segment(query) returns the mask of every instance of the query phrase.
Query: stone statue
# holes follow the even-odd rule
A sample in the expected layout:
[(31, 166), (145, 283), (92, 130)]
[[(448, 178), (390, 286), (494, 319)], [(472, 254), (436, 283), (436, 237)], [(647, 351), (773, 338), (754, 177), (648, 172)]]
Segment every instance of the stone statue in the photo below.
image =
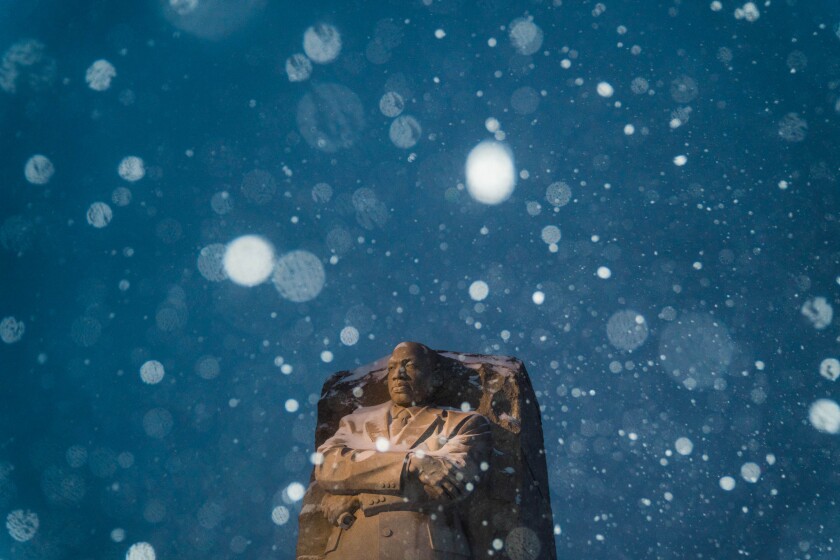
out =
[(300, 510), (296, 558), (300, 560), (402, 560), (495, 558), (499, 560), (554, 560), (556, 553), (540, 409), (524, 363), (510, 356), (434, 351), (419, 343), (403, 342), (385, 357), (355, 369), (338, 371), (326, 380), (319, 400), (313, 473)]
[(438, 367), (438, 354), (420, 343), (404, 342), (395, 347), (388, 362), (387, 385), (391, 400), (376, 406), (363, 407), (341, 419), (338, 430), (318, 448), (320, 463), (315, 469), (315, 478), (325, 492), (320, 508), (333, 527), (324, 552), (326, 560), (364, 558), (429, 560), (434, 559), (465, 559), (474, 557), (460, 520), (452, 505), (470, 496), (480, 484), (483, 472), (488, 468), (492, 448), (489, 421), (478, 413), (437, 406), (434, 399), (435, 390), (443, 383)]

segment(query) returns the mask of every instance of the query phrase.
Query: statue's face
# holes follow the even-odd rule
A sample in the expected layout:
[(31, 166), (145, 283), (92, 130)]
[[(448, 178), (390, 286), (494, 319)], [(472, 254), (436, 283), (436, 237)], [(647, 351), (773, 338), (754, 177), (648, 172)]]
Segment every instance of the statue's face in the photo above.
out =
[(434, 390), (432, 369), (434, 365), (433, 359), (425, 352), (423, 347), (415, 343), (403, 343), (396, 347), (391, 356), (388, 363), (388, 389), (392, 401), (401, 406), (418, 405), (424, 403)]

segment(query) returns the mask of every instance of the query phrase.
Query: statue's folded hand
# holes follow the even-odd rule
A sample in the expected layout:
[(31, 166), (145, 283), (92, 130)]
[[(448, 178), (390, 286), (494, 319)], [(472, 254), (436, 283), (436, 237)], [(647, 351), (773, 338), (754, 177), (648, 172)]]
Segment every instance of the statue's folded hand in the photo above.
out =
[(414, 456), (409, 460), (409, 472), (415, 474), (424, 487), (426, 494), (431, 498), (435, 500), (447, 498), (453, 500), (461, 498), (465, 492), (465, 479), (461, 471), (457, 466), (443, 458), (426, 455), (422, 457)]
[(323, 498), (321, 502), (320, 507), (324, 515), (332, 525), (338, 526), (341, 516), (345, 513), (354, 513), (361, 505), (358, 496), (352, 495), (337, 495), (328, 493)]

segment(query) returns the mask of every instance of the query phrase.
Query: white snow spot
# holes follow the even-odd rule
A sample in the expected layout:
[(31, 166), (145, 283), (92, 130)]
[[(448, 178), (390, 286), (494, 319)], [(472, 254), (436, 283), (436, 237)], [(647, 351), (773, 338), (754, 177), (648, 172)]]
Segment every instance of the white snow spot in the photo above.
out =
[(840, 433), (840, 407), (835, 401), (828, 399), (819, 399), (810, 405), (809, 414), (809, 419), (813, 427), (822, 432), (833, 434)]
[(132, 198), (132, 194), (131, 190), (125, 187), (121, 186), (116, 188), (112, 192), (111, 199), (114, 204), (120, 207), (124, 207), (129, 205)]
[(296, 250), (285, 254), (278, 260), (272, 277), (272, 281), (280, 294), (284, 298), (297, 303), (305, 302), (313, 299), (318, 296), (325, 284), (325, 271), (319, 258), (310, 252), (303, 250)]
[(199, 4), (199, 0), (169, 0), (169, 5), (177, 14), (182, 15), (186, 15), (192, 12), (197, 8)]
[(619, 349), (627, 351), (633, 351), (644, 343), (648, 336), (648, 330), (646, 322), (643, 316), (632, 310), (625, 310), (614, 313), (607, 322), (607, 336), (611, 344)]
[(338, 56), (342, 48), (342, 42), (340, 34), (334, 26), (322, 23), (308, 28), (304, 33), (303, 46), (304, 51), (309, 58), (314, 62), (321, 64), (326, 64), (335, 60)]
[(213, 282), (218, 282), (227, 279), (227, 274), (224, 267), (224, 257), (226, 250), (225, 244), (215, 243), (201, 249), (197, 261), (197, 267), (201, 275), (207, 280)]
[(216, 378), (220, 374), (221, 370), (219, 362), (217, 358), (211, 355), (204, 355), (197, 362), (195, 368), (196, 373), (202, 378), (207, 380)]
[(96, 61), (87, 69), (85, 77), (86, 82), (91, 89), (97, 91), (104, 91), (109, 89), (112, 80), (117, 74), (114, 66), (107, 60), (101, 59)]
[(118, 164), (118, 173), (121, 178), (127, 181), (134, 182), (138, 181), (145, 176), (145, 164), (142, 159), (136, 156), (127, 156)]
[(324, 463), (324, 455), (321, 453), (316, 451), (310, 454), (310, 463), (314, 465), (320, 465)]
[(561, 237), (561, 231), (558, 227), (553, 225), (549, 225), (544, 227), (541, 232), (541, 239), (547, 244), (555, 244), (560, 241)]
[(471, 299), (475, 301), (482, 301), (488, 296), (489, 292), (489, 287), (487, 283), (481, 280), (475, 280), (469, 287), (468, 291)]
[(132, 545), (126, 553), (126, 560), (156, 560), (156, 554), (152, 545), (146, 542), (139, 542)]
[(281, 526), (288, 522), (290, 518), (290, 514), (288, 509), (284, 506), (280, 505), (273, 508), (271, 515), (272, 521), (275, 525)]
[(550, 184), (546, 189), (545, 198), (548, 203), (557, 208), (562, 207), (568, 204), (572, 197), (572, 191), (568, 184), (561, 181)]
[(835, 358), (825, 358), (820, 365), (820, 372), (821, 376), (831, 381), (836, 381), (840, 375), (840, 361)]
[(121, 528), (114, 528), (110, 533), (110, 537), (112, 541), (117, 543), (122, 542), (125, 538), (125, 530)]
[(607, 82), (603, 81), (598, 83), (596, 88), (597, 92), (601, 97), (608, 98), (612, 97), (614, 93), (614, 89), (612, 85)]
[(234, 240), (227, 245), (223, 259), (224, 268), (229, 278), (236, 283), (248, 287), (255, 286), (265, 281), (271, 274), (274, 264), (274, 249), (264, 238), (254, 235), (245, 235)]
[(359, 331), (355, 327), (351, 326), (347, 326), (342, 329), (340, 333), (340, 337), (341, 343), (347, 346), (353, 346), (358, 342), (359, 338)]
[(87, 223), (97, 229), (105, 228), (110, 222), (113, 216), (112, 210), (109, 205), (103, 202), (94, 202), (89, 208), (86, 214)]
[(53, 164), (45, 155), (37, 154), (29, 158), (26, 163), (24, 169), (25, 178), (32, 184), (42, 185), (48, 183), (55, 171)]
[(382, 114), (387, 117), (392, 118), (399, 116), (404, 109), (405, 103), (402, 97), (399, 93), (393, 91), (389, 91), (382, 96), (379, 103), (379, 107)]
[(501, 143), (485, 140), (472, 149), (467, 158), (466, 167), (467, 188), (470, 195), (479, 202), (486, 204), (498, 204), (506, 200), (513, 192), (516, 180), (513, 158), (509, 149)]
[(747, 462), (742, 465), (740, 470), (742, 478), (746, 481), (750, 483), (755, 483), (759, 480), (761, 473), (761, 469), (759, 465), (753, 462)]
[(4, 343), (11, 344), (18, 342), (22, 337), (25, 331), (25, 325), (23, 321), (19, 321), (13, 316), (4, 317), (0, 323), (0, 338)]
[(801, 313), (810, 320), (814, 327), (819, 330), (826, 328), (831, 322), (833, 318), (833, 309), (830, 303), (823, 297), (816, 297), (806, 301), (801, 308)]
[(290, 82), (299, 82), (307, 80), (310, 76), (312, 71), (312, 64), (309, 58), (299, 52), (288, 57), (285, 63), (285, 71)]
[(376, 438), (375, 444), (376, 450), (380, 452), (387, 452), (390, 448), (390, 441), (386, 438), (381, 436)]
[(407, 149), (416, 145), (422, 134), (422, 127), (415, 117), (408, 115), (403, 115), (397, 117), (391, 124), (389, 130), (389, 137), (393, 144), (398, 147), (403, 149)]
[(676, 440), (675, 444), (675, 448), (677, 452), (681, 455), (686, 456), (691, 454), (694, 447), (693, 442), (689, 438), (685, 437), (681, 437)]
[(533, 22), (533, 18), (529, 16), (515, 19), (509, 24), (509, 35), (512, 46), (516, 49), (519, 54), (526, 55), (530, 55), (535, 53), (541, 48), (543, 41), (543, 30)]
[(735, 9), (734, 13), (735, 19), (744, 19), (749, 22), (753, 22), (760, 18), (760, 13), (755, 3), (751, 2), (747, 2), (741, 7)]
[(12, 511), (7, 515), (6, 522), (6, 527), (12, 539), (19, 542), (25, 542), (31, 540), (35, 535), (39, 527), (39, 516), (34, 512), (27, 510), (18, 509)]
[(286, 496), (292, 501), (294, 502), (298, 501), (302, 499), (305, 493), (305, 489), (302, 483), (294, 482), (289, 484), (285, 491)]
[(165, 370), (163, 364), (156, 360), (148, 360), (140, 367), (140, 375), (143, 382), (147, 384), (157, 384), (165, 377)]

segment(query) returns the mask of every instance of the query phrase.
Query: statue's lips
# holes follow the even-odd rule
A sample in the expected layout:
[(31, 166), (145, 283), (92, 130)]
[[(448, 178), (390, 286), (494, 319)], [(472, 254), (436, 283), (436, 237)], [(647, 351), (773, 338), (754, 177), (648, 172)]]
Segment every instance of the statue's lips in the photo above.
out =
[(399, 384), (401, 385), (396, 385), (392, 388), (394, 392), (403, 393), (408, 393), (412, 392), (412, 388), (408, 385), (404, 384)]

